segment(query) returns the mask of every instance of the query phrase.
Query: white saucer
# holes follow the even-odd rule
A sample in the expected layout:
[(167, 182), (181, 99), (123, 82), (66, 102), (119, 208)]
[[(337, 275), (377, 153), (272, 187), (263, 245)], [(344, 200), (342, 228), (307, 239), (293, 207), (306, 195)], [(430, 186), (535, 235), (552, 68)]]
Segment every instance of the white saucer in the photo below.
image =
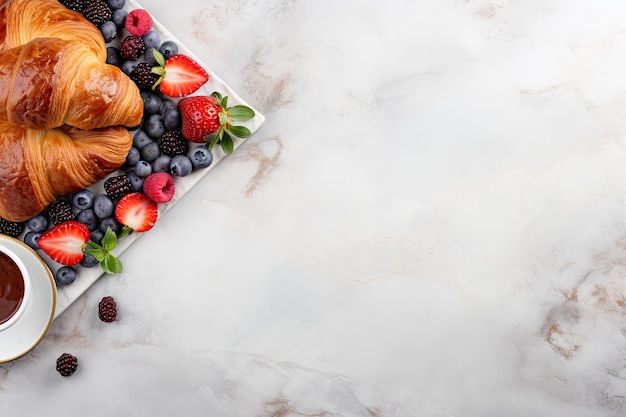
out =
[(56, 286), (53, 275), (48, 267), (35, 251), (21, 241), (5, 235), (0, 235), (0, 243), (17, 254), (24, 263), (31, 277), (32, 292), (30, 300), (26, 309), (17, 321), (10, 327), (0, 332), (0, 363), (13, 360), (25, 354), (34, 348), (43, 338), (47, 332), (53, 320), (57, 299)]

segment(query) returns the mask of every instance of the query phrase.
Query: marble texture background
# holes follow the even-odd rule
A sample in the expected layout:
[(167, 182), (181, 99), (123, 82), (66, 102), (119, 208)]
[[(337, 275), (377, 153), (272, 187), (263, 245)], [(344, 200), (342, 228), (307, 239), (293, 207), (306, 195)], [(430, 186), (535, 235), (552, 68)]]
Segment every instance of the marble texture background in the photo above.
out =
[[(149, 233), (123, 254), (124, 274), (103, 278), (54, 322), (46, 338), (25, 357), (0, 366), (0, 401), (5, 415), (304, 417), (549, 417), (614, 417), (626, 414), (626, 4), (622, 1), (544, 0), (332, 1), (256, 0), (143, 0), (142, 4), (229, 85), (268, 118), (261, 129), (190, 192)], [(96, 304), (104, 294), (116, 297), (121, 314), (115, 324), (98, 322)], [(79, 370), (70, 378), (61, 378), (53, 368), (61, 352), (73, 352), (80, 360)]]

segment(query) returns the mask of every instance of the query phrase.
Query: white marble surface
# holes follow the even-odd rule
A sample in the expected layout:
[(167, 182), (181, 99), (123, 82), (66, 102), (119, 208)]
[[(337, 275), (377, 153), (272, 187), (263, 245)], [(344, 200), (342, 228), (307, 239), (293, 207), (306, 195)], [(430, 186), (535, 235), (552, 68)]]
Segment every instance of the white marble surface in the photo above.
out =
[[(46, 337), (30, 354), (0, 367), (0, 399), (4, 415), (342, 417), (529, 416), (612, 417), (626, 414), (626, 4), (622, 1), (542, 0), (294, 1), (144, 0), (143, 5), (233, 88), (267, 117), (266, 124), (235, 153), (223, 161), (148, 233), (123, 254), (124, 274), (102, 279), (55, 321)], [(120, 307), (119, 321), (109, 325), (98, 321), (95, 306), (103, 295), (114, 295)], [(53, 368), (61, 352), (72, 352), (80, 359), (79, 371), (62, 379)]]

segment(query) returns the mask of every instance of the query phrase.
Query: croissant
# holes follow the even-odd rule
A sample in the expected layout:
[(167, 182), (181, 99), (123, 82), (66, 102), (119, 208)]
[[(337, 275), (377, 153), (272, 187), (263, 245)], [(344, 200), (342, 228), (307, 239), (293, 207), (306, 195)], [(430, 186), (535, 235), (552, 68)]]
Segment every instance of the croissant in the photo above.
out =
[(83, 130), (70, 127), (45, 130), (26, 129), (6, 122), (0, 122), (0, 154), (2, 158), (0, 165), (0, 217), (14, 221), (24, 221), (39, 213), (58, 196), (78, 191), (92, 185), (123, 164), (132, 142), (128, 140), (128, 131), (123, 127), (114, 127), (98, 130)]
[(138, 89), (132, 81), (116, 67), (106, 64), (106, 48), (99, 30), (78, 13), (68, 10), (56, 0), (0, 0), (0, 217), (14, 221), (23, 221), (39, 213), (60, 195), (68, 194), (93, 185), (122, 165), (132, 144), (132, 137), (127, 128), (137, 126), (143, 114), (143, 103)]

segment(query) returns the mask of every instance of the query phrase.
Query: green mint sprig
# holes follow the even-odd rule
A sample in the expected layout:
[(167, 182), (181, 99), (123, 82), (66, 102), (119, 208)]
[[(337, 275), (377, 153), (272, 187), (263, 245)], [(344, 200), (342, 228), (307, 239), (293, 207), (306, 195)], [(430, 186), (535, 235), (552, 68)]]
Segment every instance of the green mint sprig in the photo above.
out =
[[(123, 268), (120, 260), (111, 253), (117, 245), (118, 237), (114, 231), (109, 227), (103, 237), (100, 244), (97, 243), (90, 240), (85, 244), (84, 253), (94, 256), (98, 261), (103, 271), (110, 274), (120, 274)], [(121, 233), (119, 237), (123, 237)], [(124, 236), (129, 233), (127, 232)]]

